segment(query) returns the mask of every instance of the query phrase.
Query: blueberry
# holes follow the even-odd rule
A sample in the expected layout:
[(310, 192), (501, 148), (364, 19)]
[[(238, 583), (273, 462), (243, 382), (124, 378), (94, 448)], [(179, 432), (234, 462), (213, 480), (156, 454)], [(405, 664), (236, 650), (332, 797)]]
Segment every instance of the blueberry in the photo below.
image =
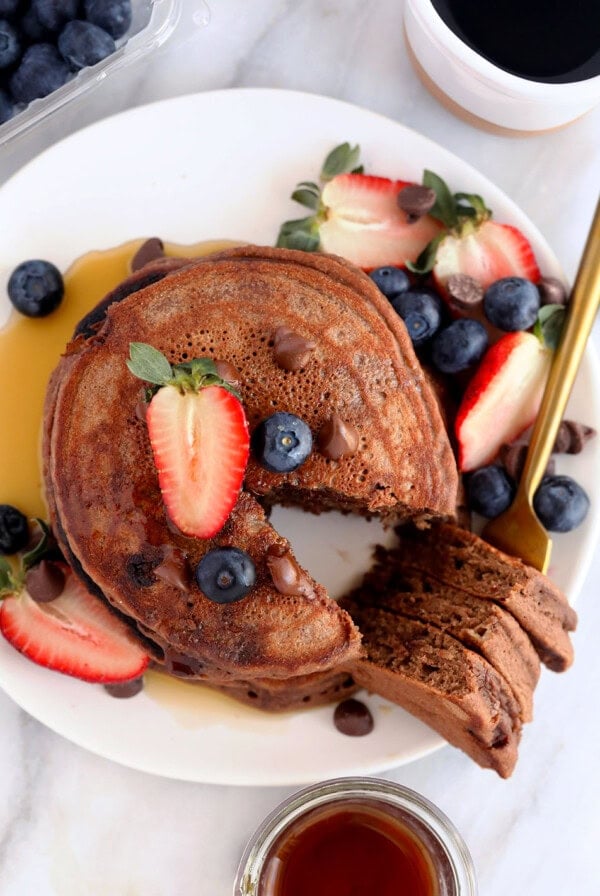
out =
[(278, 412), (261, 422), (254, 431), (252, 438), (252, 447), (256, 458), (263, 467), (272, 472), (285, 473), (295, 470), (308, 458), (312, 449), (312, 434), (308, 425), (302, 420), (296, 416), (285, 412)]
[(26, 50), (19, 66), (10, 79), (10, 86), (14, 99), (20, 102), (28, 103), (37, 98), (45, 96), (62, 86), (71, 76), (71, 72), (55, 47), (50, 44), (43, 43), (33, 45)]
[(31, 7), (40, 23), (46, 28), (53, 32), (57, 32), (61, 30), (66, 23), (76, 18), (79, 4), (79, 0), (32, 0)]
[(588, 496), (581, 486), (569, 476), (564, 475), (546, 476), (534, 495), (534, 509), (542, 525), (548, 530), (554, 532), (567, 532), (577, 527), (586, 516), (590, 505)]
[(8, 93), (0, 88), (0, 125), (12, 118), (15, 112), (14, 105)]
[(13, 554), (22, 549), (26, 546), (29, 540), (29, 531), (27, 518), (16, 508), (7, 504), (0, 504), (0, 554)]
[(52, 263), (41, 260), (28, 260), (18, 265), (11, 275), (8, 284), (8, 291), (9, 299), (17, 310), (29, 317), (42, 317), (46, 316), (56, 309), (62, 300), (64, 292), (63, 279), (59, 271)]
[(84, 5), (85, 16), (88, 21), (104, 29), (115, 39), (124, 35), (130, 27), (132, 14), (131, 0), (85, 0)]
[(89, 65), (94, 65), (114, 52), (116, 48), (113, 38), (101, 28), (89, 22), (74, 20), (66, 25), (58, 39), (58, 50), (74, 72)]
[(456, 373), (467, 369), (479, 361), (485, 352), (488, 345), (487, 331), (483, 325), (477, 321), (466, 318), (462, 318), (455, 321), (441, 331), (434, 337), (432, 345), (432, 361), (436, 368), (443, 373)]
[(13, 65), (19, 60), (21, 53), (21, 46), (16, 29), (8, 22), (4, 20), (0, 20), (0, 69), (6, 69)]
[(496, 517), (509, 507), (513, 500), (516, 489), (514, 482), (500, 465), (489, 465), (476, 470), (467, 479), (467, 491), (470, 508), (485, 517), (491, 519)]
[(11, 16), (15, 14), (22, 0), (0, 0), (0, 16)]
[(376, 268), (369, 275), (380, 290), (387, 298), (391, 298), (399, 293), (406, 291), (410, 286), (410, 281), (405, 271), (399, 268), (390, 266)]
[(507, 277), (496, 281), (489, 286), (484, 295), (484, 312), (489, 321), (498, 328), (505, 331), (513, 331), (526, 330), (533, 326), (536, 320), (540, 306), (540, 295), (536, 286), (530, 281), (520, 277)]
[(433, 337), (440, 327), (442, 318), (442, 306), (440, 298), (431, 290), (417, 287), (392, 297), (391, 304), (394, 309), (404, 321), (412, 342), (416, 346), (421, 345)]
[(214, 549), (205, 554), (197, 566), (195, 575), (198, 586), (205, 596), (212, 601), (219, 603), (230, 603), (244, 598), (256, 582), (256, 572), (254, 564), (250, 556), (240, 549), (233, 547), (224, 547)]
[(24, 36), (32, 43), (48, 42), (52, 40), (52, 35), (49, 29), (45, 28), (40, 22), (34, 9), (30, 6), (21, 18), (20, 23), (21, 30)]

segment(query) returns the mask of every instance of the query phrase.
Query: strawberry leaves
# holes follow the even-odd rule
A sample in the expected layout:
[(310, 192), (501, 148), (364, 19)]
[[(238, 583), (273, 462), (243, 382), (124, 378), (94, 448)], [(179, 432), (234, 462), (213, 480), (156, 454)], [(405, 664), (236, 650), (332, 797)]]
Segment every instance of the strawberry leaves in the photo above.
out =
[(347, 173), (363, 173), (364, 167), (359, 164), (360, 150), (359, 144), (353, 147), (347, 142), (333, 149), (326, 158), (323, 164), (320, 176), (321, 180), (325, 182), (340, 174)]
[(433, 189), (437, 199), (429, 214), (444, 225), (446, 230), (436, 236), (424, 249), (414, 263), (408, 262), (407, 266), (410, 271), (419, 275), (425, 275), (431, 272), (435, 265), (438, 247), (448, 233), (461, 237), (475, 231), (479, 226), (492, 217), (492, 212), (479, 195), (461, 192), (452, 194), (448, 186), (440, 176), (429, 170), (425, 170), (423, 176), (423, 186)]
[[(300, 219), (286, 221), (281, 225), (276, 244), (277, 247), (312, 252), (318, 251), (320, 247), (319, 226), (325, 219), (326, 211), (321, 199), (321, 187), (313, 181), (299, 182), (291, 195), (293, 200), (314, 212), (313, 215)], [(346, 142), (334, 148), (324, 160), (320, 174), (321, 183), (326, 183), (341, 174), (350, 173), (357, 174), (363, 172), (363, 166), (359, 164), (360, 149), (359, 145), (352, 146)]]
[[(206, 357), (197, 358), (175, 365), (171, 365), (167, 358), (159, 351), (149, 344), (136, 342), (130, 344), (130, 357), (126, 362), (128, 368), (133, 375), (144, 381), (159, 387), (169, 385), (175, 386), (181, 393), (190, 392), (197, 392), (203, 388), (213, 385), (219, 386), (230, 392), (239, 399), (239, 394), (235, 388), (224, 380), (218, 375), (216, 366), (212, 358)], [(155, 392), (151, 390), (150, 399)]]
[(38, 517), (32, 521), (37, 524), (41, 532), (41, 538), (31, 549), (21, 555), (19, 566), (16, 570), (6, 558), (0, 557), (0, 599), (20, 593), (24, 586), (26, 573), (35, 566), (43, 559), (50, 555), (54, 555), (57, 550), (57, 545), (47, 524)]

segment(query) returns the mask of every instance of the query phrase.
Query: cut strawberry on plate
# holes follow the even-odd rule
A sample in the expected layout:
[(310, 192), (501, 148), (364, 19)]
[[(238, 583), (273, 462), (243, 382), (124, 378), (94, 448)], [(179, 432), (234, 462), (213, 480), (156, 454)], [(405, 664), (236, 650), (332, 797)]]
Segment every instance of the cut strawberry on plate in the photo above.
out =
[(20, 652), (35, 663), (89, 682), (112, 683), (127, 681), (142, 675), (150, 659), (140, 645), (135, 642), (126, 625), (119, 619), (97, 598), (91, 595), (67, 566), (63, 565), (65, 585), (61, 595), (48, 603), (36, 603), (24, 588), (15, 594), (4, 598), (0, 607), (0, 629), (5, 638)]
[(161, 491), (169, 517), (181, 532), (192, 537), (211, 538), (220, 531), (236, 503), (241, 487), (249, 455), (249, 430), (243, 407), (234, 389), (219, 377), (212, 359), (202, 358), (172, 367), (164, 356), (155, 349), (142, 343), (132, 343), (128, 366), (133, 373), (146, 381), (162, 387), (151, 397), (146, 416), (149, 436)]
[(407, 215), (398, 205), (398, 193), (409, 184), (403, 181), (395, 181), (380, 177), (357, 174), (345, 174), (336, 177), (325, 185), (321, 196), (324, 219), (319, 228), (321, 251), (340, 255), (365, 270), (370, 270), (385, 265), (406, 266), (407, 262), (414, 262), (426, 244), (439, 233), (440, 225), (426, 214), (414, 222), (410, 222)]
[(321, 175), (324, 187), (312, 182), (301, 182), (292, 195), (293, 199), (313, 210), (315, 214), (303, 219), (285, 222), (281, 228), (277, 244), (281, 247), (325, 252), (339, 255), (367, 271), (386, 265), (401, 267), (415, 261), (425, 246), (439, 234), (441, 226), (437, 221), (425, 214), (413, 221), (398, 204), (398, 194), (409, 182), (364, 174), (361, 167), (357, 167), (359, 148), (344, 144), (332, 151), (325, 161)]
[(424, 171), (423, 185), (435, 191), (437, 201), (429, 213), (447, 228), (427, 246), (415, 264), (408, 267), (416, 273), (425, 274), (431, 272), (441, 293), (445, 294), (445, 286), (450, 276), (462, 274), (472, 277), (485, 289), (494, 282), (505, 277), (514, 276), (537, 282), (540, 274), (532, 248), (528, 240), (516, 227), (491, 221), (492, 213), (481, 197), (475, 194), (460, 193), (452, 194), (443, 180), (431, 171)]
[(437, 284), (443, 288), (452, 274), (467, 274), (479, 282), (484, 289), (499, 279), (511, 276), (518, 276), (535, 282), (541, 277), (530, 243), (516, 227), (487, 220), (480, 224), (464, 227), (460, 236), (449, 234), (439, 244), (433, 271), (434, 278)]
[(465, 473), (490, 463), (496, 456), (502, 444), (514, 441), (534, 420), (538, 412), (552, 360), (552, 352), (533, 334), (526, 332), (507, 333), (486, 353), (465, 392), (456, 417), (455, 428), (459, 451), (458, 458), (459, 469)]

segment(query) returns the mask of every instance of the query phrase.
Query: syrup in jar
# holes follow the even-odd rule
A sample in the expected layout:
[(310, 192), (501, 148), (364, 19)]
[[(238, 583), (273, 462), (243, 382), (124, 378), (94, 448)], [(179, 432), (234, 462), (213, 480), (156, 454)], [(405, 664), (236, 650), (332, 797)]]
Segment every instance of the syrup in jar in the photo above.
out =
[(265, 820), (250, 842), (242, 859), (233, 896), (476, 896), (477, 890), (473, 866), (466, 845), (448, 818), (430, 802), (413, 791), (383, 779), (369, 778), (340, 778), (310, 787), (293, 795)]

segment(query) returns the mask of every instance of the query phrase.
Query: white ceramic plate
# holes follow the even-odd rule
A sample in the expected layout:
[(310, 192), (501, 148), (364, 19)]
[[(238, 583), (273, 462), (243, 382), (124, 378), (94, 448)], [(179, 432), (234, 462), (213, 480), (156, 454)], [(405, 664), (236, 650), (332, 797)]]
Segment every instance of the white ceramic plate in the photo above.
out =
[[(302, 215), (288, 197), (297, 181), (315, 177), (328, 150), (346, 140), (360, 143), (366, 171), (419, 182), (424, 166), (441, 174), (454, 189), (483, 194), (498, 220), (518, 225), (532, 242), (544, 274), (561, 274), (557, 260), (532, 224), (493, 184), (451, 153), (395, 122), (341, 102), (305, 94), (268, 90), (234, 90), (183, 97), (136, 109), (101, 122), (56, 145), (28, 165), (0, 190), (0, 223), (3, 275), (28, 256), (50, 258), (62, 269), (88, 250), (107, 248), (136, 237), (157, 235), (182, 243), (223, 237), (273, 245), (281, 221)], [(177, 692), (154, 681), (146, 692), (131, 700), (113, 700), (100, 689), (34, 666), (0, 639), (0, 684), (20, 706), (59, 734), (97, 753), (137, 769), (192, 781), (234, 784), (298, 784), (339, 775), (373, 773), (416, 759), (442, 746), (442, 740), (416, 720), (377, 697), (365, 697), (375, 716), (375, 732), (364, 738), (346, 738), (333, 728), (331, 707), (277, 717), (250, 710), (203, 688), (182, 685)], [(377, 524), (335, 515), (317, 518), (297, 512), (277, 510), (273, 522), (290, 537), (302, 562), (337, 595), (367, 564), (372, 544), (382, 537)], [(551, 576), (573, 598), (582, 584), (598, 532), (598, 512), (595, 504), (584, 526), (556, 540)], [(571, 402), (570, 415), (599, 427), (597, 367), (588, 352)], [(560, 458), (559, 470), (573, 474), (591, 493), (600, 451), (597, 440), (576, 458)]]

